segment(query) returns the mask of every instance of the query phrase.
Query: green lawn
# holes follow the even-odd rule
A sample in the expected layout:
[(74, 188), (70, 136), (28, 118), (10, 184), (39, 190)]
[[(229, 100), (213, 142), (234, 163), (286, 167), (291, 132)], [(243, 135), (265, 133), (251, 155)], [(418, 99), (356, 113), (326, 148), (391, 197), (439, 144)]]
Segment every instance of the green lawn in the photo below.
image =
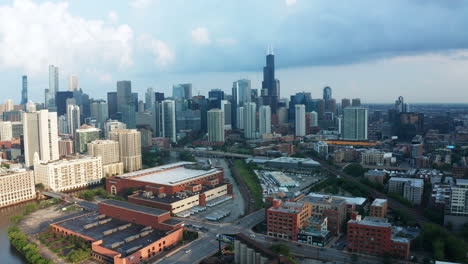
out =
[(254, 208), (257, 210), (263, 208), (264, 204), (263, 205), (263, 200), (262, 189), (260, 185), (260, 181), (251, 168), (250, 169), (246, 163), (242, 160), (236, 160), (235, 163), (236, 167), (238, 170), (242, 178), (243, 178), (252, 194), (254, 201)]

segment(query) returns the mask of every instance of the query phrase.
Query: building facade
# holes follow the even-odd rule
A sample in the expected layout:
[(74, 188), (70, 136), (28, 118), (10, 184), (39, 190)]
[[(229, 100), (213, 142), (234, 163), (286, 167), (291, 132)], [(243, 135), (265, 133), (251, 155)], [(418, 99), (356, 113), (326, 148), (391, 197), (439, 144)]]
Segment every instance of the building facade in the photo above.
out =
[(208, 141), (211, 142), (224, 142), (224, 125), (225, 127), (224, 113), (222, 110), (218, 109), (213, 109), (209, 111), (208, 112)]
[(123, 162), (125, 171), (130, 172), (136, 171), (142, 169), (141, 140), (141, 133), (134, 129), (116, 129), (109, 133), (109, 139), (119, 142), (120, 152), (120, 160)]
[(368, 111), (366, 108), (358, 107), (348, 107), (343, 110), (344, 114), (343, 119), (344, 124), (343, 129), (343, 139), (348, 140), (368, 140)]
[(29, 170), (20, 170), (16, 171), (8, 170), (4, 170), (0, 172), (0, 208), (3, 207), (31, 200), (36, 198), (35, 184), (34, 179), (34, 175), (33, 171)]

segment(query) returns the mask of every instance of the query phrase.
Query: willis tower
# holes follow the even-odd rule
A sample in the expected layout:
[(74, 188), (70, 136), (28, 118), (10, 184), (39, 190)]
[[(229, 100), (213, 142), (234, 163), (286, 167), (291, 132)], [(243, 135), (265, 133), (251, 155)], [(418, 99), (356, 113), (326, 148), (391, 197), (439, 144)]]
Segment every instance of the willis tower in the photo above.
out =
[(262, 91), (261, 96), (262, 94), (262, 105), (269, 105), (272, 113), (276, 113), (277, 110), (280, 91), (280, 85), (279, 80), (275, 79), (275, 67), (274, 56), (272, 48), (269, 48), (267, 52), (266, 61), (266, 65), (263, 69), (263, 74)]

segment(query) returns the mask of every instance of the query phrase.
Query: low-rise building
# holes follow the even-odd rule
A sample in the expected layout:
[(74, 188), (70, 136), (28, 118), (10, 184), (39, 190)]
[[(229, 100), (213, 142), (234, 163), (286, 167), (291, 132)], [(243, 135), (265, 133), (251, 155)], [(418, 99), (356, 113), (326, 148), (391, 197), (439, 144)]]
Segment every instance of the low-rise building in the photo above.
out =
[(375, 149), (371, 149), (361, 153), (361, 161), (362, 165), (384, 166), (390, 166), (393, 162), (392, 157), (392, 153), (388, 153)]
[(320, 197), (306, 196), (298, 201), (311, 206), (311, 217), (317, 219), (322, 219), (327, 218), (327, 225), (328, 231), (330, 231), (332, 235), (337, 235), (341, 233), (343, 224), (346, 219), (346, 215), (347, 211), (346, 201), (343, 199), (331, 197)]
[(369, 214), (372, 218), (373, 217), (385, 218), (387, 214), (388, 204), (387, 200), (385, 199), (375, 199), (371, 205), (370, 207)]
[(362, 221), (360, 216), (353, 215), (352, 219), (347, 222), (347, 248), (349, 252), (357, 253), (381, 256), (385, 254), (389, 254), (393, 256), (397, 256), (403, 259), (407, 259), (409, 255), (410, 245), (410, 240), (399, 236), (387, 219), (374, 217), (366, 217)]
[(2, 169), (0, 172), (0, 208), (3, 207), (16, 204), (36, 198), (35, 184), (34, 179), (34, 175), (33, 171), (29, 170), (20, 169), (16, 170), (8, 170)]
[(385, 179), (387, 176), (387, 172), (383, 170), (370, 170), (365, 173), (365, 176), (369, 181), (378, 183), (383, 184), (384, 184)]
[(98, 184), (103, 178), (102, 162), (101, 157), (78, 156), (80, 157), (55, 161), (44, 162), (37, 159), (35, 160), (34, 164), (35, 184), (42, 183), (46, 189), (49, 189), (55, 191), (66, 191), (85, 187), (89, 185)]
[(303, 227), (306, 223), (311, 213), (311, 208), (309, 204), (298, 202), (283, 202), (280, 200), (275, 200), (272, 207), (268, 209), (266, 214), (267, 224), (267, 233), (269, 236), (292, 240), (297, 241), (299, 229)]
[(406, 178), (395, 177), (391, 177), (389, 181), (389, 185), (388, 190), (391, 193), (396, 193), (402, 195), (406, 199), (417, 205), (421, 204), (422, 197), (424, 188), (424, 182), (422, 179)]

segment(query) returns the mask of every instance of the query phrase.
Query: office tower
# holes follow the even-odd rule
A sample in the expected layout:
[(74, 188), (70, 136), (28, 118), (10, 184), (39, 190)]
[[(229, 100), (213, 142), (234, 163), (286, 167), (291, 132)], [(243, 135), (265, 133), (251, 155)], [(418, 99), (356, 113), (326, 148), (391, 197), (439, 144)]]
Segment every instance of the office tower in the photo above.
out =
[(259, 107), (259, 135), (261, 136), (265, 134), (271, 134), (271, 111), (270, 106), (266, 105), (264, 105)]
[(326, 86), (323, 90), (323, 99), (324, 101), (328, 101), (328, 100), (332, 99), (332, 90), (331, 88), (327, 86), (327, 88)]
[(244, 129), (244, 107), (238, 107), (237, 110), (236, 114), (237, 118), (237, 122), (236, 127), (239, 129)]
[(15, 139), (17, 139), (21, 137), (22, 134), (23, 136), (23, 123), (21, 122), (12, 122), (12, 137)]
[(402, 113), (403, 112), (409, 112), (409, 108), (408, 104), (404, 103), (404, 99), (401, 95), (395, 102), (395, 108), (398, 112)]
[(336, 100), (332, 98), (326, 101), (324, 99), (325, 108), (325, 112), (332, 113), (334, 116), (336, 113)]
[(36, 104), (34, 102), (30, 101), (28, 101), (26, 105), (26, 112), (35, 112), (36, 110)]
[(361, 106), (361, 102), (360, 98), (354, 98), (353, 100), (352, 98), (352, 103), (351, 103), (353, 107), (357, 107)]
[(53, 65), (49, 65), (49, 78), (48, 97), (46, 102), (46, 106), (54, 110), (56, 105), (55, 104), (55, 96), (58, 91), (59, 91), (59, 68)]
[(117, 84), (117, 109), (121, 114), (121, 121), (127, 125), (127, 128), (136, 128), (136, 112), (135, 108), (134, 97), (131, 90), (131, 81), (118, 81)]
[(141, 100), (139, 100), (137, 106), (137, 112), (140, 113), (144, 112), (145, 110), (145, 103)]
[(176, 142), (177, 141), (176, 134), (176, 120), (175, 105), (175, 101), (171, 100), (166, 100), (161, 103), (161, 136), (163, 137), (170, 138), (172, 142)]
[(266, 65), (263, 69), (263, 75), (262, 90), (261, 94), (263, 102), (263, 105), (269, 105), (273, 114), (276, 114), (278, 102), (280, 96), (279, 91), (279, 80), (275, 79), (275, 63), (273, 51), (269, 49), (266, 59)]
[(215, 98), (220, 101), (223, 100), (224, 100), (225, 96), (224, 91), (223, 91), (219, 89), (213, 89), (208, 92), (208, 98)]
[(220, 109), (213, 109), (209, 111), (208, 112), (208, 141), (211, 142), (224, 142), (224, 127), (225, 123), (224, 118), (224, 112)]
[(22, 122), (23, 120), (24, 142), (24, 153), (26, 166), (29, 167), (33, 165), (35, 152), (38, 154), (38, 158), (42, 161), (50, 161), (59, 159), (58, 140), (57, 115), (55, 112), (50, 112), (47, 110), (40, 110), (40, 111), (28, 113), (23, 113)]
[(117, 92), (108, 92), (107, 95), (108, 110), (108, 114), (111, 119), (117, 119), (117, 115), (118, 109), (117, 104), (118, 106), (117, 99)]
[(76, 130), (80, 127), (81, 123), (80, 114), (80, 107), (76, 105), (72, 104), (68, 104), (67, 107), (67, 113), (68, 130), (68, 134), (75, 135)]
[(343, 138), (346, 140), (368, 140), (367, 126), (368, 122), (367, 116), (368, 118), (368, 111), (366, 108), (358, 107), (348, 107), (344, 109), (344, 115), (343, 119), (344, 124), (343, 129)]
[(105, 138), (109, 138), (109, 133), (116, 129), (127, 129), (126, 124), (123, 123), (116, 120), (107, 120), (104, 125)]
[(65, 115), (67, 112), (67, 100), (73, 98), (73, 92), (69, 91), (59, 91), (56, 93), (55, 100), (56, 104), (57, 116)]
[(173, 99), (176, 100), (188, 100), (192, 98), (192, 84), (190, 83), (186, 83), (188, 84), (181, 84), (173, 85)]
[(28, 101), (28, 83), (27, 76), (22, 76), (22, 84), (21, 101), (21, 105), (25, 105)]
[(152, 87), (148, 87), (147, 90), (145, 94), (145, 110), (151, 110), (156, 100), (156, 95), (153, 88)]
[[(239, 107), (243, 107), (244, 103), (251, 102), (251, 81), (247, 79), (243, 79), (233, 82), (232, 93), (232, 124), (238, 128), (238, 129), (242, 129), (243, 127), (243, 122), (239, 122), (238, 119), (242, 119), (244, 118), (238, 115), (237, 116), (238, 109)], [(237, 126), (238, 123), (242, 124), (241, 127)]]
[(0, 121), (0, 140), (3, 141), (8, 141), (12, 140), (13, 136), (12, 126), (12, 122), (8, 121)]
[[(306, 106), (306, 111), (313, 111), (315, 106), (314, 102), (316, 101), (312, 100), (311, 93), (303, 92), (299, 92), (301, 93), (297, 93), (294, 95), (290, 96), (289, 108), (288, 113), (288, 119), (290, 123), (293, 123), (295, 119), (295, 105), (297, 104), (301, 104)], [(322, 101), (324, 101), (321, 99), (317, 99)]]
[(311, 114), (311, 124), (310, 122), (311, 127), (318, 127), (318, 113), (314, 111), (312, 111)]
[(245, 138), (249, 139), (253, 139), (257, 138), (256, 119), (256, 104), (252, 102), (250, 102), (244, 104), (244, 134)]
[(138, 93), (132, 93), (132, 102), (134, 106), (135, 110), (135, 112), (138, 112), (139, 108), (139, 106)]
[(200, 95), (198, 96), (194, 96), (191, 101), (191, 109), (198, 110), (200, 111), (200, 128), (201, 132), (207, 132), (207, 112), (208, 110), (207, 105), (207, 101), (205, 97)]
[(91, 103), (91, 117), (94, 117), (96, 120), (96, 126), (101, 129), (104, 129), (104, 125), (106, 120), (109, 119), (108, 108), (108, 104), (103, 100), (99, 100)]
[(278, 120), (278, 124), (280, 125), (284, 125), (288, 123), (288, 111), (287, 107), (279, 107), (277, 111)]
[(221, 110), (224, 112), (225, 128), (226, 129), (230, 130), (232, 127), (232, 115), (231, 110), (232, 112), (232, 107), (231, 103), (227, 100), (222, 100), (221, 103)]
[(65, 157), (73, 154), (74, 152), (74, 141), (68, 138), (61, 138), (58, 143), (59, 147), (59, 153), (60, 157)]
[(165, 96), (164, 93), (156, 92), (155, 93), (155, 102), (161, 102), (165, 100)]
[(74, 138), (75, 140), (75, 151), (78, 153), (85, 153), (87, 150), (87, 144), (93, 141), (100, 139), (101, 130), (97, 128), (91, 127), (87, 127), (85, 128), (80, 128), (76, 130)]
[(58, 131), (59, 135), (65, 135), (69, 134), (68, 123), (67, 116), (65, 115), (63, 115), (58, 117)]
[(116, 129), (109, 133), (109, 139), (119, 142), (120, 151), (119, 155), (122, 162), (123, 162), (125, 171), (130, 172), (136, 171), (141, 169), (142, 165), (141, 146), (141, 136), (140, 132), (135, 129)]
[(72, 91), (77, 90), (79, 89), (78, 84), (78, 77), (75, 75), (71, 75), (69, 78), (69, 82), (68, 91), (74, 92)]
[(295, 136), (305, 136), (306, 134), (306, 125), (305, 114), (306, 108), (305, 110), (305, 105), (301, 104), (297, 104), (296, 106), (295, 104)]
[(66, 159), (50, 162), (36, 162), (34, 165), (34, 170), (36, 183), (42, 183), (46, 189), (59, 192), (81, 188), (86, 186), (100, 183), (103, 177), (102, 170), (102, 163), (100, 157), (95, 157), (81, 156), (77, 158)]
[(101, 157), (102, 160), (103, 174), (106, 177), (114, 175), (118, 175), (123, 173), (123, 164), (120, 160), (120, 149), (119, 142), (112, 140), (96, 140), (88, 144), (88, 155), (96, 157)]
[(343, 98), (341, 102), (341, 107), (342, 111), (347, 107), (349, 107), (351, 105), (350, 100), (351, 99)]

